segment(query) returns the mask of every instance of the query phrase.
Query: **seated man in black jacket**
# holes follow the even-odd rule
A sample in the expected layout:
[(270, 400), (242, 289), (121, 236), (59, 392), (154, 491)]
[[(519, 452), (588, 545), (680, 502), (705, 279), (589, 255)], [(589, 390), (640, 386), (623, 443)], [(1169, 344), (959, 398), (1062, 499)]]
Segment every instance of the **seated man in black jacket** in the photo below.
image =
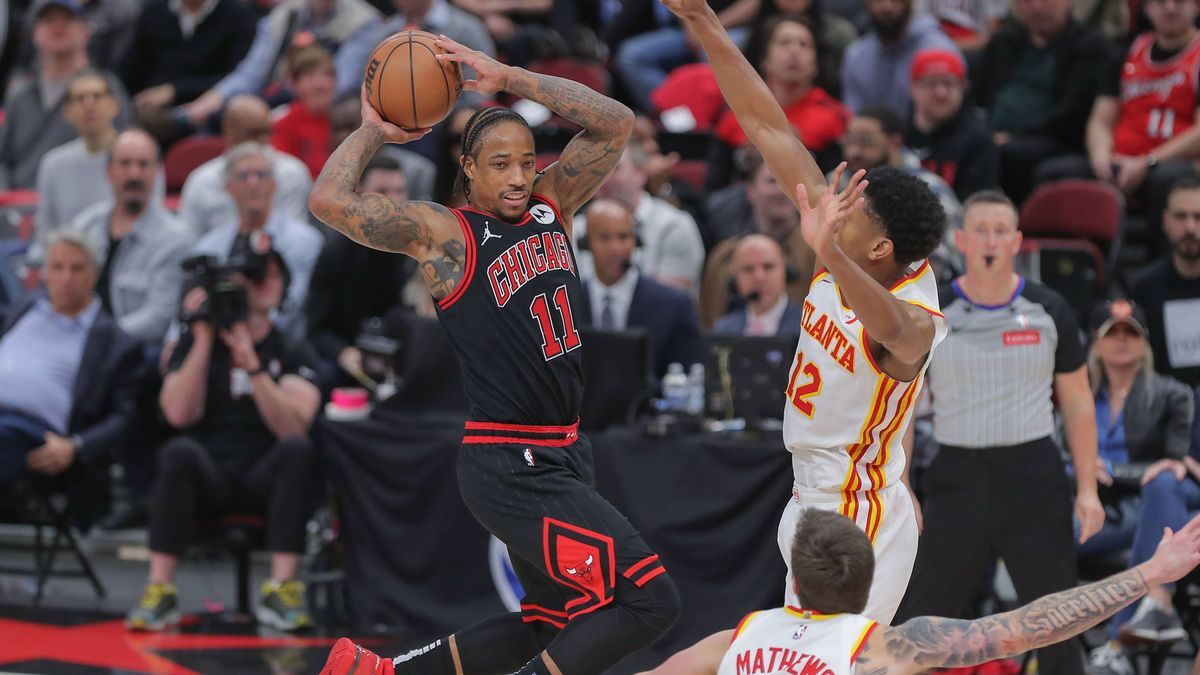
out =
[[(306, 301), (309, 339), (317, 351), (319, 362), (317, 370), (322, 389), (350, 385), (363, 374), (362, 354), (354, 344), (364, 321), (372, 317), (385, 317), (400, 306), (402, 291), (416, 264), (411, 258), (362, 246), (338, 233), (326, 240), (316, 263)], [(367, 164), (359, 184), (359, 191), (383, 194), (400, 204), (409, 199), (405, 172), (395, 159), (378, 155)]]
[(286, 346), (270, 315), (281, 302), (288, 274), (284, 261), (260, 240), (247, 246), (245, 257), (231, 256), (231, 262), (240, 258), (242, 271), (231, 276), (234, 287), (244, 289), (245, 316), (227, 310), (240, 304), (229, 300), (230, 288), (220, 286), (221, 300), (197, 286), (185, 295), (183, 309), (188, 328), (172, 352), (159, 400), (166, 421), (182, 432), (160, 450), (158, 471), (150, 499), (150, 574), (141, 604), (130, 613), (126, 624), (135, 630), (160, 630), (179, 622), (178, 602), (172, 579), (196, 517), (209, 519), (232, 513), (263, 512), (267, 517), (266, 549), (272, 552), (270, 580), (264, 583), (258, 620), (279, 630), (294, 630), (312, 625), (305, 606), (304, 585), (295, 579), (304, 545), (315, 459), (307, 434), (320, 402), (318, 390), (300, 374), (309, 372)]
[(1001, 184), (1005, 193), (1019, 204), (1032, 191), (1034, 170), (1041, 161), (1054, 157), (1082, 152), (1084, 145), (1084, 132), (1093, 102), (1100, 90), (1112, 50), (1103, 37), (1071, 18), (1071, 0), (1015, 0), (1013, 17), (989, 40), (981, 67), (972, 89), (976, 101), (987, 110), (1001, 157)]
[[(115, 452), (133, 429), (142, 346), (120, 330), (93, 292), (99, 273), (99, 258), (86, 237), (72, 230), (62, 230), (49, 237), (43, 271), (47, 294), (17, 304), (0, 329), (0, 486), (28, 476), (65, 476), (73, 496), (96, 496), (82, 489), (95, 483), (81, 479), (87, 477), (102, 478)], [(96, 516), (73, 499), (74, 509), (79, 516)]]

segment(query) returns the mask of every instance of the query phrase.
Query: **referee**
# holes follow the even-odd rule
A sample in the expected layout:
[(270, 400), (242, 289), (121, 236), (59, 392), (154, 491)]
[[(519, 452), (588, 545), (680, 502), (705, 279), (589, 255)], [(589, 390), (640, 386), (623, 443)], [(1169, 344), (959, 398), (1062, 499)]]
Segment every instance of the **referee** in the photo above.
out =
[[(1104, 516), (1096, 489), (1097, 437), (1093, 399), (1087, 382), (1085, 346), (1071, 306), (1055, 291), (1015, 274), (1012, 262), (1021, 242), (1015, 205), (999, 191), (978, 192), (965, 201), (963, 227), (955, 233), (956, 243), (966, 259), (966, 273), (941, 289), (941, 304), (951, 331), (934, 355), (928, 371), (934, 411), (934, 436), (941, 449), (924, 476), (924, 527), (910, 584), (896, 616), (897, 623), (922, 615), (963, 617), (983, 576), (997, 556), (1003, 559), (1022, 603), (1075, 585), (1077, 575), (1069, 481), (1058, 449), (1051, 436), (1054, 429), (1052, 391), (1058, 400), (1076, 473), (1075, 514), (1081, 524), (1081, 542), (1100, 530)], [(1039, 672), (1061, 675), (1083, 674), (1082, 651), (1072, 642), (1039, 650)]]

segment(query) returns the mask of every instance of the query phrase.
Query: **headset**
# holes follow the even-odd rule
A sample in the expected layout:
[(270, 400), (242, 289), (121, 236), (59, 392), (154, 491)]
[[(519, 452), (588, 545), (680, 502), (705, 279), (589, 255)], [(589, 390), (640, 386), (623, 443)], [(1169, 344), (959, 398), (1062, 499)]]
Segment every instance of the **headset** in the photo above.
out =
[[(787, 251), (781, 242), (772, 237), (766, 237), (777, 245), (782, 255), (784, 261), (785, 281), (785, 286), (790, 286), (800, 280), (800, 273), (788, 260)], [(727, 281), (727, 290), (729, 297), (736, 298), (744, 301), (753, 302), (759, 300), (759, 294), (753, 291), (746, 295), (741, 294), (737, 287), (736, 275), (731, 269)], [(743, 240), (754, 233), (744, 233), (736, 237), (734, 247), (730, 252), (728, 264), (732, 265), (733, 253)]]

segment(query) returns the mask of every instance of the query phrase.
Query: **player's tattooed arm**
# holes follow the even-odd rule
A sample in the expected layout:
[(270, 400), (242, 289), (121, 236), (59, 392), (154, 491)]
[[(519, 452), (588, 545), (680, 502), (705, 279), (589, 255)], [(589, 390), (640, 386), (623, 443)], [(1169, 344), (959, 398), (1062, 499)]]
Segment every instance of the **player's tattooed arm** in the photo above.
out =
[(464, 275), (464, 264), (466, 253), (463, 243), (454, 239), (443, 242), (439, 255), (422, 261), (420, 267), (423, 278), (432, 295), (437, 301), (451, 295), (461, 282)]
[(883, 628), (872, 634), (856, 662), (856, 672), (877, 675), (895, 675), (924, 672), (934, 668), (965, 667), (998, 659), (1008, 658), (1071, 638), (1094, 626), (1144, 595), (1149, 588), (1140, 568), (1134, 568), (1101, 581), (1046, 596), (1016, 610), (971, 621), (921, 616), (896, 627)]
[(363, 245), (386, 251), (404, 253), (421, 260), (441, 254), (445, 240), (459, 238), (456, 220), (449, 210), (439, 204), (413, 201), (399, 203), (383, 195), (372, 193), (359, 193), (356, 189), (366, 165), (385, 140), (383, 132), (372, 126), (364, 125), (349, 136), (330, 156), (310, 193), (309, 206), (313, 214), (323, 222)]
[(634, 114), (628, 107), (577, 82), (515, 68), (509, 73), (505, 87), (507, 91), (539, 104), (584, 128), (567, 146), (557, 162), (546, 170), (540, 180), (538, 189), (554, 197), (564, 215), (572, 214), (589, 199), (614, 170), (620, 159), (633, 128)]

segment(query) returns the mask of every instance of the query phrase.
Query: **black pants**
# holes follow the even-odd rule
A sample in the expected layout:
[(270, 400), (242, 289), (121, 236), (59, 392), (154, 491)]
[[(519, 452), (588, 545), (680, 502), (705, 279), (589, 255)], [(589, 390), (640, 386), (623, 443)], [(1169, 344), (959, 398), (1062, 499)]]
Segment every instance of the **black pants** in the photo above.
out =
[[(525, 591), (520, 613), (496, 618), (456, 634), (465, 674), (514, 672), (543, 646), (565, 675), (586, 675), (603, 672), (629, 654), (652, 643), (673, 624), (680, 610), (677, 592), (662, 563), (625, 517), (595, 490), (591, 444), (581, 437), (563, 448), (533, 445), (534, 433), (526, 443), (464, 444), (459, 453), (458, 479), (465, 503), (480, 523), (508, 546), (513, 568)], [(506, 654), (497, 648), (499, 635), (509, 643), (523, 646)]]
[(314, 479), (315, 453), (307, 438), (280, 440), (247, 471), (241, 472), (219, 466), (204, 446), (191, 438), (180, 436), (171, 440), (160, 449), (157, 475), (151, 492), (149, 540), (151, 551), (181, 555), (189, 542), (193, 523), (199, 517), (217, 517), (234, 513), (265, 514), (267, 519), (266, 548), (273, 552), (303, 552), (307, 519), (312, 506), (311, 489)]
[[(1074, 587), (1078, 579), (1072, 524), (1072, 497), (1057, 446), (1048, 438), (1016, 446), (972, 449), (943, 446), (924, 476), (924, 524), (912, 577), (895, 619), (898, 623), (920, 616), (963, 617), (982, 577), (997, 557), (1002, 558), (1015, 586), (1020, 604), (1028, 603), (1044, 595)], [(1076, 639), (1039, 650), (1039, 672), (1061, 675), (1083, 675), (1082, 653)]]

